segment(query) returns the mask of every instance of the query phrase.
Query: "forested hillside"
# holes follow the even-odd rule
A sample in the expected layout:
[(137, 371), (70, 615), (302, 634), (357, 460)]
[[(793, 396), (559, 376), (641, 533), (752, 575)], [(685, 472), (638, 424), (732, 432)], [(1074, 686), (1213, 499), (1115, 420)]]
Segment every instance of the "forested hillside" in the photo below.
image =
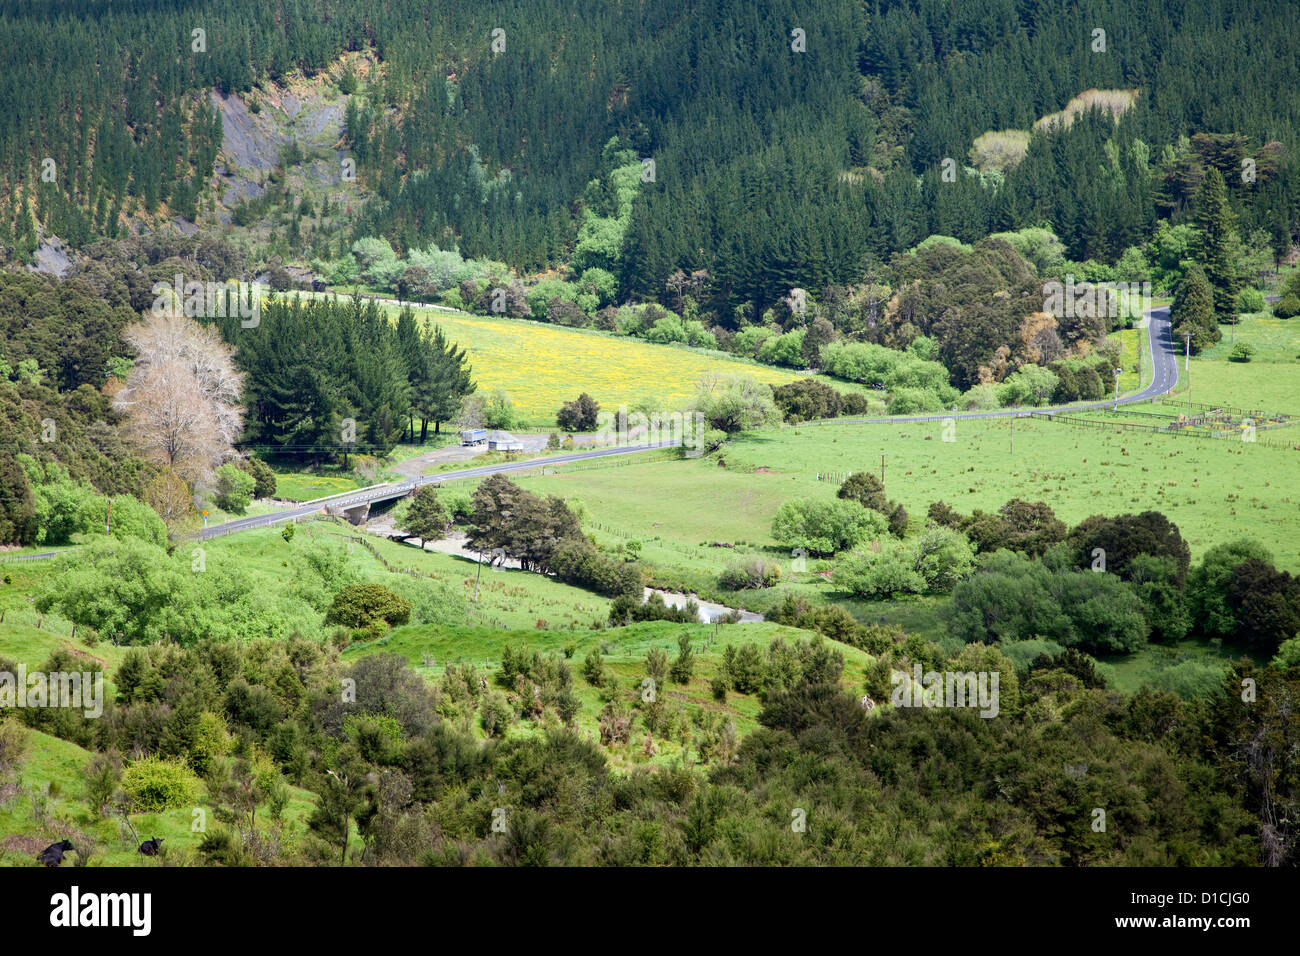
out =
[(1300, 443), (1300, 49), (1294, 0), (483, 0), (0, 0), (0, 866), (522, 865), (1300, 866), (1300, 503), (1293, 488)]
[[(1181, 220), (1207, 166), (1223, 171), (1243, 235), (1259, 229), (1290, 236), (1300, 205), (1296, 155), (1300, 76), (1290, 3), (1224, 0), (1181, 8), (1152, 1), (831, 3), (808, 12), (787, 0), (539, 3), (535, 2), (250, 3), (218, 0), (179, 12), (156, 3), (8, 3), (0, 17), (0, 56), (10, 67), (0, 81), (0, 243), (22, 259), (36, 246), (37, 224), (74, 244), (125, 233), (132, 216), (198, 218), (214, 201), (211, 185), (221, 126), (206, 91), (247, 91), (294, 71), (333, 70), (347, 99), (346, 147), (357, 166), (356, 190), (374, 195), (335, 246), (311, 250), (328, 258), (365, 235), (384, 236), (400, 251), (434, 242), (531, 273), (564, 263), (613, 272), (623, 296), (666, 297), (665, 280), (677, 270), (709, 272), (708, 302), (725, 325), (737, 305), (755, 317), (793, 287), (820, 289), (861, 279), (864, 268), (937, 232), (970, 242), (990, 233), (1050, 223), (1073, 258), (1111, 261), (1147, 237), (1159, 215)], [(1087, 90), (1137, 91), (1117, 124), (1103, 111), (1033, 127)], [(1022, 144), (1008, 160), (977, 156), (976, 139), (1010, 130)], [(369, 50), (381, 66), (363, 82), (336, 64), (340, 53)], [(611, 177), (614, 155), (642, 164), (620, 195)]]

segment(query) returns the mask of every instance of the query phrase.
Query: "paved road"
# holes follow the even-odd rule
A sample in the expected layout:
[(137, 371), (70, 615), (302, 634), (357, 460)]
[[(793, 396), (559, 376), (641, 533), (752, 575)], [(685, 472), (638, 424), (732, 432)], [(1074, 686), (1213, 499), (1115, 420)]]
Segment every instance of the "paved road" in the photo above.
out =
[[(1178, 353), (1173, 345), (1168, 306), (1148, 311), (1149, 320), (1147, 328), (1148, 354), (1154, 355), (1154, 374), (1150, 383), (1139, 392), (1119, 397), (1118, 405), (1145, 401), (1166, 393), (1175, 386), (1178, 376)], [(1113, 399), (1082, 404), (996, 410), (992, 411), (930, 414), (917, 416), (896, 416), (880, 418), (848, 418), (828, 419), (815, 424), (850, 423), (873, 423), (942, 421), (948, 419), (984, 419), (1028, 416), (1037, 413), (1071, 412), (1110, 407), (1118, 403)]]
[(207, 539), (231, 533), (265, 526), (319, 512), (327, 507), (341, 509), (401, 497), (418, 487), (457, 479), (488, 476), (494, 474), (569, 463), (592, 459), (638, 453), (673, 446), (668, 441), (653, 444), (608, 448), (537, 459), (489, 465), (421, 477), (402, 482), (386, 484), (314, 500), (280, 511), (238, 519), (209, 527), (198, 533), (198, 539)]
[[(265, 526), (319, 512), (328, 507), (339, 509), (401, 497), (419, 486), (464, 478), (477, 477), (599, 458), (632, 454), (671, 446), (670, 442), (576, 452), (553, 457), (484, 466), (417, 478), (314, 500), (279, 511), (235, 520), (204, 529), (199, 535), (200, 540)], [(1154, 355), (1154, 375), (1150, 384), (1140, 392), (1119, 398), (1118, 405), (1144, 401), (1168, 392), (1177, 381), (1177, 355), (1171, 338), (1168, 307), (1150, 310), (1147, 334), (1150, 354)], [(818, 424), (832, 424), (941, 421), (947, 419), (981, 419), (1025, 416), (1036, 412), (1075, 411), (1113, 406), (1117, 402), (1113, 399), (1091, 404), (881, 418), (831, 419)]]

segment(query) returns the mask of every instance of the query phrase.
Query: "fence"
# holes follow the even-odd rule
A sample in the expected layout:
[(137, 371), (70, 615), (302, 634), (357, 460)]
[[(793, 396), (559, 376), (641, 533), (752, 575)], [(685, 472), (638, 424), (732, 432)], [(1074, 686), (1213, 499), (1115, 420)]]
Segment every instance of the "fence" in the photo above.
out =
[(1176, 406), (1197, 408), (1205, 411), (1220, 412), (1242, 418), (1250, 418), (1254, 420), (1273, 418), (1289, 421), (1294, 420), (1297, 416), (1287, 413), (1275, 412), (1268, 412), (1261, 409), (1245, 409), (1233, 406), (1182, 401), (1166, 396), (1162, 396), (1157, 400), (1161, 404)]
[(15, 562), (28, 561), (51, 560), (73, 549), (62, 549), (57, 551), (45, 552), (23, 555), (6, 555), (0, 554), (0, 562)]
[[(1029, 417), (1079, 427), (1145, 432), (1169, 436), (1219, 440), (1246, 441), (1235, 428), (1233, 432), (1221, 431), (1196, 431), (1186, 427), (1177, 427), (1177, 422), (1162, 426), (1083, 418), (1050, 413), (1031, 413)], [(1246, 443), (1267, 445), (1273, 447), (1292, 449), (1300, 449), (1300, 441), (1272, 441), (1256, 437)], [(1272, 427), (1286, 427), (1290, 422), (1269, 426), (1256, 426), (1256, 430)]]

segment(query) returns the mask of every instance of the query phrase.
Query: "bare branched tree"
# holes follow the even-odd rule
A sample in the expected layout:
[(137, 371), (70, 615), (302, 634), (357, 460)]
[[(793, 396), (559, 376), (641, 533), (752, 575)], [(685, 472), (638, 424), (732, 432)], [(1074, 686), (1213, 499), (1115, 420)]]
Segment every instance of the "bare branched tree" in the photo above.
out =
[(178, 314), (154, 314), (124, 330), (124, 337), (137, 351), (138, 357), (125, 387), (115, 397), (115, 404), (126, 416), (122, 434), (146, 459), (173, 468), (183, 479), (192, 483), (209, 481), (216, 466), (229, 457), (231, 446), (242, 429), (243, 409), (239, 404), (243, 377), (233, 361), (233, 350), (222, 342), (215, 330)]

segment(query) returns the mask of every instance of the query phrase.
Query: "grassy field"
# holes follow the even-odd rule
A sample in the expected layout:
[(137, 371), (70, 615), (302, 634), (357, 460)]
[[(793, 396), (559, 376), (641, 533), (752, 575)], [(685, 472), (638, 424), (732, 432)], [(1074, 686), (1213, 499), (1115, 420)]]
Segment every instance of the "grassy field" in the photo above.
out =
[[(1271, 312), (1243, 315), (1234, 332), (1231, 326), (1221, 326), (1223, 341), (1190, 360), (1191, 399), (1195, 402), (1220, 402), (1246, 408), (1300, 415), (1300, 319), (1283, 320), (1272, 317)], [(1250, 362), (1231, 362), (1227, 360), (1234, 339), (1252, 346), (1256, 351)], [(1187, 387), (1180, 360), (1179, 366), (1180, 380), (1175, 394), (1185, 397)]]
[[(530, 489), (579, 499), (590, 511), (589, 525), (610, 540), (638, 539), (649, 562), (679, 567), (688, 574), (712, 575), (726, 562), (712, 542), (747, 545), (789, 565), (788, 557), (770, 536), (771, 516), (782, 501), (799, 496), (831, 496), (847, 473), (867, 469), (880, 473), (883, 455), (887, 492), (920, 520), (931, 502), (941, 499), (961, 511), (991, 510), (1013, 497), (1048, 501), (1064, 521), (1074, 523), (1091, 514), (1161, 510), (1179, 525), (1196, 555), (1218, 542), (1241, 536), (1256, 538), (1273, 550), (1280, 566), (1300, 571), (1300, 547), (1293, 532), (1300, 514), (1300, 501), (1284, 478), (1300, 464), (1296, 451), (1262, 443), (1300, 441), (1300, 426), (1261, 432), (1256, 445), (1023, 420), (957, 421), (954, 442), (943, 442), (940, 423), (798, 426), (747, 434), (731, 443), (717, 460), (631, 464), (617, 469), (570, 471), (519, 479)], [(1256, 359), (1248, 364), (1227, 362), (1227, 341), (1192, 361), (1192, 400), (1300, 412), (1300, 324), (1260, 315), (1244, 317), (1236, 336), (1257, 346)], [(1119, 420), (1146, 423), (1145, 415), (1175, 416), (1177, 407), (1160, 403), (1135, 406)], [(806, 575), (788, 574), (786, 582), (828, 587), (815, 573), (825, 568), (811, 562)], [(1135, 358), (1136, 329), (1119, 333), (1127, 357)], [(1121, 390), (1136, 388), (1136, 376), (1126, 370)]]
[[(162, 861), (146, 859), (137, 852), (138, 840), (161, 837), (171, 865), (199, 862), (193, 848), (202, 837), (196, 826), (210, 827), (216, 824), (215, 810), (202, 788), (195, 806), (131, 815), (132, 834), (119, 816), (99, 817), (87, 805), (85, 769), (93, 755), (75, 744), (34, 730), (28, 730), (18, 780), (0, 791), (0, 866), (34, 866), (37, 852), (60, 839), (71, 839), (79, 852), (68, 855), (66, 866), (157, 866)], [(315, 805), (315, 796), (292, 785), (282, 817), (281, 840), (296, 841), (306, 832), (306, 821)]]
[(308, 501), (358, 489), (373, 483), (363, 480), (351, 472), (325, 473), (318, 471), (307, 471), (297, 472), (276, 470), (276, 497), (291, 501)]
[[(1121, 343), (1121, 350), (1118, 365), (1124, 370), (1118, 379), (1121, 394), (1131, 393), (1139, 390), (1139, 376), (1137, 370), (1139, 340), (1143, 344), (1141, 357), (1143, 366), (1140, 382), (1145, 385), (1151, 381), (1152, 371), (1152, 361), (1146, 342), (1146, 328), (1130, 328), (1114, 333), (1109, 337)], [(1105, 381), (1109, 389), (1114, 387), (1113, 377)]]
[(581, 499), (596, 524), (645, 539), (658, 535), (665, 547), (696, 549), (704, 541), (745, 542), (784, 556), (770, 535), (770, 520), (778, 504), (793, 497), (833, 497), (841, 477), (859, 469), (879, 472), (884, 455), (886, 490), (920, 521), (931, 502), (941, 499), (961, 511), (993, 510), (1012, 497), (1047, 501), (1068, 524), (1093, 514), (1161, 510), (1178, 524), (1196, 556), (1215, 543), (1241, 536), (1256, 538), (1274, 551), (1280, 567), (1300, 571), (1300, 545), (1293, 532), (1300, 515), (1300, 497), (1286, 478), (1300, 463), (1296, 451), (1264, 445), (1077, 428), (1044, 420), (957, 421), (954, 443), (941, 442), (940, 423), (802, 426), (748, 434), (723, 450), (724, 468), (713, 459), (627, 466), (616, 470), (520, 478), (529, 489)]

